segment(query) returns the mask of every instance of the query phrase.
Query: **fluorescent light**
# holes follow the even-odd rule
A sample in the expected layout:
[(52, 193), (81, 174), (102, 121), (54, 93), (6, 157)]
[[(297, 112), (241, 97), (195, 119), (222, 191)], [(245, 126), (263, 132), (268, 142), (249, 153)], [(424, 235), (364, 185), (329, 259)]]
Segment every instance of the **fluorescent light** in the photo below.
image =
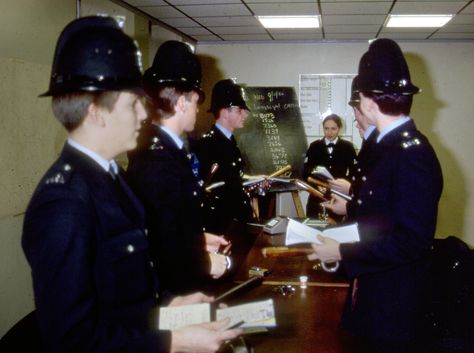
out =
[(389, 15), (389, 18), (386, 24), (386, 27), (441, 27), (451, 20), (454, 15)]
[(319, 16), (257, 16), (257, 18), (265, 28), (320, 28)]

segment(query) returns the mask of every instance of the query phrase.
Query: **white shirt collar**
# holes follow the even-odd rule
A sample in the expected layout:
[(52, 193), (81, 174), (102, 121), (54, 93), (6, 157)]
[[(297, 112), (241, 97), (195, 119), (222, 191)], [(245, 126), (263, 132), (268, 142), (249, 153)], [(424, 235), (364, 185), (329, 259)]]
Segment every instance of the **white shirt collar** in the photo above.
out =
[(231, 132), (223, 126), (221, 124), (217, 123), (215, 123), (215, 126), (230, 140), (232, 136), (232, 132)]
[(363, 140), (367, 140), (372, 133), (376, 128), (376, 126), (372, 125), (368, 125), (368, 126), (364, 132), (363, 138), (365, 139)]
[(95, 161), (97, 163), (107, 172), (108, 172), (110, 168), (113, 168), (115, 173), (117, 174), (118, 172), (118, 167), (116, 163), (112, 158), (112, 160), (108, 160), (86, 147), (73, 140), (71, 137), (68, 137), (67, 142), (70, 146), (76, 149), (85, 154)]
[(160, 129), (170, 136), (175, 143), (178, 148), (178, 149), (182, 149), (184, 145), (184, 143), (180, 137), (171, 130), (168, 128), (161, 125), (160, 124)]
[(326, 138), (324, 138), (325, 142), (326, 147), (329, 143), (331, 143), (336, 144), (338, 140), (338, 137), (337, 137), (332, 141), (331, 141)]
[(405, 123), (409, 121), (411, 119), (407, 116), (404, 116), (397, 119), (384, 128), (380, 133), (377, 139), (377, 143), (379, 143), (383, 138), (386, 135), (393, 130)]

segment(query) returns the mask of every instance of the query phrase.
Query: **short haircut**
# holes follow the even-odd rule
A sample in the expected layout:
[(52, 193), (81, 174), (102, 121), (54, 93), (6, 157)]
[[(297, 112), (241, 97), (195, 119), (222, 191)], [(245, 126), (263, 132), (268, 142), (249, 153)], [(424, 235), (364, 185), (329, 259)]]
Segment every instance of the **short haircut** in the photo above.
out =
[(330, 120), (334, 121), (340, 130), (342, 127), (342, 121), (341, 117), (336, 114), (330, 114), (332, 115), (328, 115), (325, 119), (324, 117), (323, 123), (323, 127), (325, 123)]
[(62, 124), (68, 132), (75, 130), (83, 121), (87, 114), (89, 106), (93, 103), (100, 107), (107, 109), (108, 111), (112, 111), (117, 100), (120, 94), (120, 91), (103, 91), (99, 92), (77, 92), (64, 94), (52, 97), (52, 109), (55, 116)]
[(413, 95), (384, 94), (377, 94), (370, 92), (363, 92), (364, 96), (370, 98), (377, 104), (379, 108), (382, 113), (387, 115), (394, 116), (404, 115), (409, 116), (413, 100)]
[(183, 95), (185, 96), (186, 100), (191, 101), (192, 95), (194, 93), (200, 94), (194, 90), (184, 89), (174, 86), (159, 86), (154, 89), (152, 96), (147, 100), (147, 108), (153, 121), (157, 121), (161, 119), (166, 119), (172, 117), (176, 113), (174, 108), (180, 96)]

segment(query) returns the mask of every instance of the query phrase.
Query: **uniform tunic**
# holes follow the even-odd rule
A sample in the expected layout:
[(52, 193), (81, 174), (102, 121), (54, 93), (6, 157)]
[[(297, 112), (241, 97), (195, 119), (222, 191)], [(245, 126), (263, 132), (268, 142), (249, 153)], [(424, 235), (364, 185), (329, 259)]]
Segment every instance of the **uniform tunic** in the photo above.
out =
[(242, 180), (244, 164), (240, 151), (234, 139), (229, 139), (214, 125), (210, 131), (203, 135), (201, 139), (193, 146), (200, 163), (200, 175), (205, 178), (209, 175), (211, 168), (214, 163), (218, 163), (218, 169), (208, 182), (211, 183), (222, 181), (226, 182), (223, 186), (215, 189), (210, 193), (206, 199), (205, 216), (205, 224), (207, 229), (213, 232), (221, 233), (225, 231), (233, 219), (245, 222), (252, 220), (252, 210), (250, 205), (249, 198), (245, 193), (242, 186)]
[(203, 235), (202, 214), (203, 191), (202, 184), (193, 172), (191, 163), (187, 153), (179, 148), (169, 135), (156, 125), (150, 125), (152, 130), (145, 148), (134, 152), (130, 159), (127, 175), (131, 185), (145, 206), (148, 227), (150, 232), (150, 240), (152, 255), (158, 263), (158, 271), (161, 285), (172, 292), (182, 294), (202, 288), (202, 281), (209, 279), (210, 265), (208, 254), (205, 249), (205, 240)]
[(340, 245), (343, 265), (350, 278), (357, 280), (352, 282), (343, 319), (344, 325), (359, 335), (384, 340), (409, 341), (413, 338), (417, 316), (427, 275), (428, 255), (432, 246), (436, 224), (438, 203), (442, 189), (442, 172), (437, 158), (428, 140), (417, 130), (413, 121), (409, 120), (388, 133), (376, 146), (376, 160), (372, 169), (361, 175), (354, 192), (349, 219), (358, 223), (361, 241), (357, 243)]
[[(332, 148), (332, 152), (330, 154), (324, 138), (311, 143), (306, 154), (306, 157), (304, 165), (303, 177), (305, 181), (310, 176), (313, 169), (317, 166), (325, 166), (335, 179), (340, 178), (347, 178), (349, 168), (353, 167), (356, 157), (356, 153), (353, 144), (350, 142), (339, 138)], [(321, 200), (309, 195), (307, 206), (307, 216), (317, 216), (320, 208), (319, 205)]]
[(40, 333), (48, 352), (168, 352), (170, 345), (170, 332), (148, 330), (148, 317), (158, 298), (158, 283), (152, 266), (144, 223), (144, 213), (140, 204), (126, 185), (112, 180), (111, 176), (91, 158), (66, 144), (59, 158), (46, 173), (39, 184), (28, 206), (24, 221), (22, 244), (27, 259), (31, 267), (37, 318)]

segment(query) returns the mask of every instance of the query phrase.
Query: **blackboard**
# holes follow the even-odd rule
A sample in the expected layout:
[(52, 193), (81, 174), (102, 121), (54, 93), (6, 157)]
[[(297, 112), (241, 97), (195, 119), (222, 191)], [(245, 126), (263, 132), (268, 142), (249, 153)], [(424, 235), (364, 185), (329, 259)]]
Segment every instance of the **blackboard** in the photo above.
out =
[(297, 178), (301, 175), (304, 159), (307, 149), (307, 142), (301, 115), (295, 90), (291, 87), (245, 87), (246, 102), (251, 111), (246, 121), (244, 128), (236, 130), (236, 138), (246, 165), (246, 174), (264, 174), (268, 175), (288, 165), (292, 165), (292, 176)]

